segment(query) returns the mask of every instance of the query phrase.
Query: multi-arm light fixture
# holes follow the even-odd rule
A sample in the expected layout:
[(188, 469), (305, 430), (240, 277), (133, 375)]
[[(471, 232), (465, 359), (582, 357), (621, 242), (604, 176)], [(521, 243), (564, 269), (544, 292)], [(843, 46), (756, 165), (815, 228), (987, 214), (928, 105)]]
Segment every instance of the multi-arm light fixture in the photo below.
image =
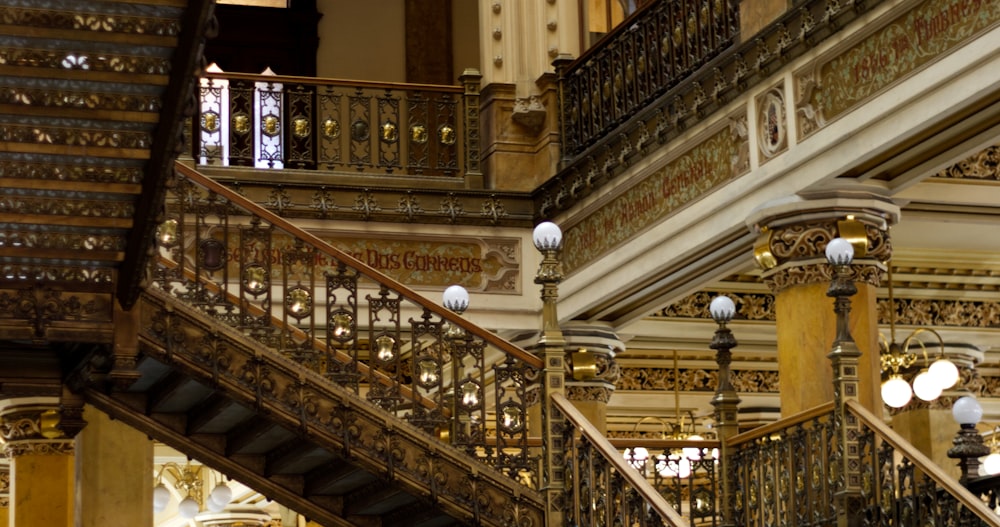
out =
[[(896, 313), (893, 292), (891, 263), (888, 267), (888, 296), (890, 316), (890, 336), (888, 340), (881, 333), (879, 342), (881, 370), (889, 375), (882, 385), (881, 394), (884, 402), (890, 407), (901, 408), (909, 402), (914, 394), (923, 401), (932, 401), (938, 398), (944, 390), (952, 387), (959, 380), (959, 373), (956, 365), (945, 357), (943, 339), (935, 330), (928, 328), (918, 328), (903, 340), (902, 344), (897, 344), (895, 327)], [(913, 365), (918, 359), (918, 355), (910, 351), (912, 344), (919, 345), (923, 355), (925, 367), (913, 378), (912, 388), (900, 372)], [(925, 334), (930, 334), (937, 338), (940, 349), (938, 358), (926, 368), (929, 361), (925, 344), (919, 337)]]
[[(153, 499), (154, 511), (162, 512), (171, 501), (171, 492), (163, 482), (164, 475), (169, 474), (174, 482), (174, 487), (186, 496), (178, 503), (178, 514), (184, 518), (189, 519), (194, 518), (201, 510), (203, 503), (202, 491), (203, 485), (202, 466), (188, 463), (182, 466), (174, 462), (167, 462), (162, 465), (156, 476), (156, 485), (153, 490)], [(213, 512), (220, 512), (232, 501), (232, 491), (223, 479), (215, 486), (204, 501), (206, 508)]]

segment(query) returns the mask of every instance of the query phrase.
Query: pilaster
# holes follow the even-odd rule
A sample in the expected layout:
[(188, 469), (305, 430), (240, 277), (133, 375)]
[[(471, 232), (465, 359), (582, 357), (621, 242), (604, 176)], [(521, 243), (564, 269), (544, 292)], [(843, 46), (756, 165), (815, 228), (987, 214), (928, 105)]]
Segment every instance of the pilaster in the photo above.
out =
[(566, 386), (566, 396), (588, 419), (602, 434), (607, 428), (607, 406), (621, 372), (614, 356), (625, 350), (624, 345), (609, 326), (597, 324), (587, 324), (570, 322), (562, 326), (568, 363)]

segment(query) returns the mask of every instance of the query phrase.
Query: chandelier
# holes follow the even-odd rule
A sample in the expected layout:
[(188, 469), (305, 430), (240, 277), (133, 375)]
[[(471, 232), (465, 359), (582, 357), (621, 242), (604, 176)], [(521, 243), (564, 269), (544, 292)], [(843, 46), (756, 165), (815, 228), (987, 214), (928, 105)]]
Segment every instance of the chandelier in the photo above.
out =
[[(888, 263), (888, 297), (890, 317), (890, 339), (879, 333), (879, 345), (881, 369), (886, 379), (881, 386), (881, 395), (885, 404), (893, 408), (900, 408), (909, 403), (915, 393), (920, 400), (932, 401), (938, 398), (944, 390), (951, 388), (959, 380), (959, 373), (956, 365), (945, 357), (943, 340), (935, 330), (928, 328), (918, 328), (903, 340), (902, 344), (897, 343), (895, 326), (896, 318), (896, 307), (894, 302), (892, 276), (892, 266)], [(918, 360), (918, 354), (911, 352), (911, 347), (915, 344), (919, 346), (924, 360), (923, 367), (913, 379), (911, 386), (902, 374)], [(920, 337), (926, 334), (933, 335), (937, 340), (940, 350), (937, 359), (928, 366), (929, 361), (926, 345)]]
[(179, 493), (183, 493), (184, 497), (178, 504), (177, 509), (180, 516), (186, 519), (192, 519), (200, 512), (203, 504), (211, 512), (220, 512), (232, 501), (232, 491), (224, 480), (218, 482), (212, 489), (207, 498), (203, 498), (203, 488), (204, 480), (202, 476), (203, 466), (186, 463), (182, 466), (174, 462), (166, 462), (161, 467), (156, 476), (156, 484), (153, 490), (153, 504), (155, 513), (164, 511), (171, 500), (171, 494), (170, 490), (163, 481), (165, 475), (169, 475), (173, 481), (173, 486)]

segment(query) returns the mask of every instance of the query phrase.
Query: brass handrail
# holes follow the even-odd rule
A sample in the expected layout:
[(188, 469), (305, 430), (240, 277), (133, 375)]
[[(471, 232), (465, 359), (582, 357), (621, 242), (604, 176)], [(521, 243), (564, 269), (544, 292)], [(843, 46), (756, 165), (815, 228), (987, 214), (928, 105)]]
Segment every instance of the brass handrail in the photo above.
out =
[(270, 223), (292, 233), (326, 255), (344, 263), (356, 270), (359, 274), (388, 287), (419, 306), (468, 331), (512, 357), (537, 369), (543, 369), (543, 363), (540, 358), (470, 321), (454, 313), (388, 276), (383, 274), (311, 233), (303, 230), (281, 217), (261, 207), (255, 203), (207, 177), (196, 170), (177, 161), (174, 166), (177, 171), (212, 192), (248, 210), (254, 210), (256, 215)]
[(639, 495), (649, 507), (674, 527), (689, 527), (689, 522), (677, 513), (673, 508), (639, 472), (629, 465), (617, 450), (599, 430), (590, 423), (588, 419), (561, 394), (556, 393), (551, 395), (553, 402), (571, 424), (579, 430), (582, 436), (588, 440), (605, 459)]
[(831, 401), (801, 412), (797, 413), (774, 422), (734, 436), (729, 441), (731, 446), (736, 447), (759, 438), (765, 437), (798, 424), (802, 423), (823, 415), (832, 413), (834, 408), (834, 402)]
[(857, 401), (848, 399), (845, 403), (850, 412), (859, 418), (861, 422), (913, 463), (915, 467), (925, 474), (985, 523), (994, 527), (1000, 527), (1000, 516), (990, 509), (978, 498), (954, 479), (946, 474), (942, 469), (925, 455), (916, 449), (901, 436), (886, 425), (877, 417)]

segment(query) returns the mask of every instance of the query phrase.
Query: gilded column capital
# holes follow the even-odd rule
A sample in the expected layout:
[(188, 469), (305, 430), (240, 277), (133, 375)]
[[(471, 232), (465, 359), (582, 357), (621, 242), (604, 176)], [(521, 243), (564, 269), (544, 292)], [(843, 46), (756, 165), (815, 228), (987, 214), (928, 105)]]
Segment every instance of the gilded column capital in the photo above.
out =
[(855, 258), (850, 270), (853, 282), (878, 286), (886, 262), (891, 259), (892, 249), (888, 228), (898, 220), (899, 208), (885, 198), (852, 194), (847, 196), (837, 195), (806, 200), (796, 199), (757, 212), (747, 222), (759, 235), (754, 247), (754, 259), (763, 271), (762, 278), (774, 294), (796, 285), (830, 283), (832, 270), (826, 261), (824, 252), (827, 244), (834, 238), (841, 237), (851, 242), (855, 250)]
[(40, 400), (33, 399), (22, 401), (4, 401), (0, 413), (0, 437), (3, 443), (2, 452), (8, 459), (23, 455), (70, 455), (74, 453), (74, 439), (66, 435), (60, 427), (61, 414), (57, 406), (47, 404)]
[(607, 403), (615, 389), (616, 384), (621, 376), (621, 370), (615, 359), (616, 355), (624, 350), (624, 345), (609, 326), (591, 323), (569, 322), (562, 325), (566, 344), (567, 364), (567, 379), (566, 396), (570, 400)]

